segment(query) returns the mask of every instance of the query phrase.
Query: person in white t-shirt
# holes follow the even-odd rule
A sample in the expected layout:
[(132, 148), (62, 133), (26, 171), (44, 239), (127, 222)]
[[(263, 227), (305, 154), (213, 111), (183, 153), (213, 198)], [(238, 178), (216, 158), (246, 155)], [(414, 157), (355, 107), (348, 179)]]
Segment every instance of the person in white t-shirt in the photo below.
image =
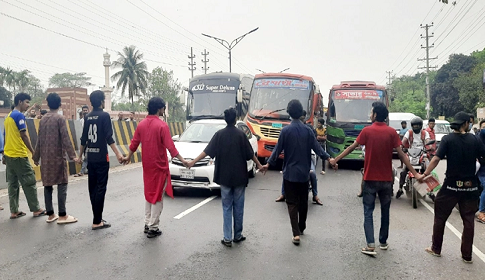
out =
[[(426, 143), (430, 140), (430, 136), (427, 131), (422, 129), (423, 127), (423, 120), (419, 117), (414, 117), (411, 121), (411, 129), (406, 132), (402, 140), (402, 144), (404, 148), (418, 148), (423, 149)], [(403, 188), (408, 170), (405, 166), (400, 174), (399, 189), (395, 197), (398, 198), (403, 194)]]

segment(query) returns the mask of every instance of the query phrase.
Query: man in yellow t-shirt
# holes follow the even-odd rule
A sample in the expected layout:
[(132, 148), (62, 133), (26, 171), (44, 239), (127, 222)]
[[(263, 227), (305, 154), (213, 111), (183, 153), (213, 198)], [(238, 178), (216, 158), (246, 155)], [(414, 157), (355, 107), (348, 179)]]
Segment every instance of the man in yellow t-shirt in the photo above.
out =
[[(319, 119), (318, 121), (316, 130), (317, 134), (317, 140), (325, 151), (326, 151), (326, 145), (325, 145), (327, 138), (325, 124), (325, 120), (323, 119)], [(325, 175), (325, 161), (322, 161), (322, 170), (320, 173), (323, 175)], [(317, 163), (318, 161), (318, 156), (317, 158)]]
[(10, 219), (14, 219), (27, 215), (19, 209), (19, 180), (26, 197), (30, 211), (33, 212), (34, 217), (39, 217), (45, 215), (46, 211), (40, 207), (37, 195), (36, 180), (34, 171), (28, 159), (28, 152), (34, 153), (31, 143), (27, 134), (27, 129), (23, 112), (29, 108), (31, 96), (25, 93), (20, 93), (15, 96), (14, 101), (15, 107), (7, 116), (4, 121), (5, 133), (4, 162), (6, 165), (6, 173), (8, 184), (8, 190), (11, 216)]

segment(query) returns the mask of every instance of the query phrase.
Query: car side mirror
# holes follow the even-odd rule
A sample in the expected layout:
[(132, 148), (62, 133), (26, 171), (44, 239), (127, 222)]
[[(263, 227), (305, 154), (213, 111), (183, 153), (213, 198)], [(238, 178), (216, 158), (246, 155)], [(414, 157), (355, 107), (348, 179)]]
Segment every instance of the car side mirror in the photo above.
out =
[(178, 141), (180, 137), (180, 135), (174, 135), (172, 138), (173, 141)]

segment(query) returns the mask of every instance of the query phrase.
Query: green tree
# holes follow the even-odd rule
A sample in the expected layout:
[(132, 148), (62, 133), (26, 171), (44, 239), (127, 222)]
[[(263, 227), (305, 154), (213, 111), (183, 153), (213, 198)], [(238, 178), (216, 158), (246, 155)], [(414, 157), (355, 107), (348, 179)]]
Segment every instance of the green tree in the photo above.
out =
[(182, 84), (176, 79), (174, 77), (173, 71), (167, 71), (160, 67), (156, 67), (152, 72), (149, 77), (148, 90), (148, 94), (145, 94), (144, 98), (146, 102), (152, 97), (157, 96), (163, 98), (166, 103), (168, 104), (169, 120), (178, 122), (185, 121), (185, 115), (183, 105), (180, 101), (180, 95), (182, 91)]
[(125, 111), (129, 112), (130, 111), (141, 112), (145, 112), (147, 111), (145, 102), (142, 100), (138, 101), (133, 104), (130, 102), (115, 101), (113, 102), (112, 107), (113, 111)]
[(29, 81), (30, 75), (30, 71), (28, 70), (23, 70), (19, 72), (15, 72), (14, 77), (16, 86), (19, 91), (20, 92), (25, 91), (25, 90), (29, 84), (30, 80)]
[(5, 88), (6, 87), (0, 86), (0, 100), (4, 101), (4, 105), (0, 107), (10, 108), (10, 107), (12, 104), (12, 93)]
[(111, 64), (113, 68), (121, 68), (121, 70), (112, 75), (111, 79), (116, 82), (117, 89), (121, 89), (121, 96), (123, 97), (127, 89), (128, 91), (128, 97), (131, 101), (132, 105), (132, 109), (134, 109), (134, 97), (140, 97), (141, 93), (146, 94), (149, 73), (147, 70), (146, 62), (142, 61), (143, 55), (140, 51), (135, 49), (135, 46), (124, 47), (123, 52), (118, 52), (119, 58)]
[(390, 91), (390, 112), (405, 112), (412, 113), (423, 118), (426, 116), (426, 80), (425, 73), (418, 73), (413, 76), (404, 76), (394, 79)]
[(74, 73), (74, 74), (66, 72), (67, 73), (60, 73), (62, 74), (57, 73), (50, 78), (49, 81), (49, 86), (54, 88), (77, 87), (82, 87), (86, 86), (90, 84), (91, 77), (86, 77), (86, 73), (80, 72), (82, 73)]

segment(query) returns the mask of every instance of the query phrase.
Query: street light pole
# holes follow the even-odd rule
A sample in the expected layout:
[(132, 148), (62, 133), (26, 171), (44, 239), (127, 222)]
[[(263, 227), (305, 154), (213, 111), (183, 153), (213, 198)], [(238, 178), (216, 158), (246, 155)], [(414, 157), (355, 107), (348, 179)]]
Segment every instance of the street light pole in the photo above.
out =
[(202, 33), (203, 36), (214, 39), (222, 45), (227, 49), (228, 49), (229, 55), (229, 72), (232, 72), (232, 60), (231, 62), (232, 56), (231, 51), (243, 38), (249, 34), (254, 32), (258, 30), (260, 28), (258, 27), (254, 29), (239, 37), (235, 39), (230, 43), (227, 41), (223, 39), (218, 38), (213, 36)]

